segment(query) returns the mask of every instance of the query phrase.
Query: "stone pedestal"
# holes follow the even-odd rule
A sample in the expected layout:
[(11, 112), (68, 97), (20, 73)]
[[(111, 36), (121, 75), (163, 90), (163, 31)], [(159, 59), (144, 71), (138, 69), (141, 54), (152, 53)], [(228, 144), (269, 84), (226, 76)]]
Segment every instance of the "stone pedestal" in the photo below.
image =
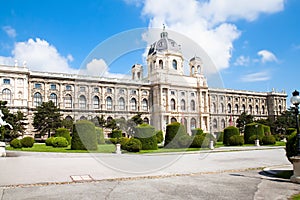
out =
[(0, 157), (6, 157), (6, 153), (5, 146), (6, 146), (4, 142), (0, 142)]
[(212, 141), (210, 141), (209, 147), (212, 151), (214, 148), (214, 142)]
[(260, 146), (258, 138), (256, 141), (255, 139), (255, 146)]
[(294, 173), (292, 177), (290, 178), (291, 182), (298, 183), (300, 183), (300, 156), (294, 156), (296, 157), (292, 157), (291, 159), (293, 163), (293, 171)]
[(117, 154), (121, 154), (122, 153), (121, 150), (121, 144), (116, 144), (116, 149), (115, 153)]

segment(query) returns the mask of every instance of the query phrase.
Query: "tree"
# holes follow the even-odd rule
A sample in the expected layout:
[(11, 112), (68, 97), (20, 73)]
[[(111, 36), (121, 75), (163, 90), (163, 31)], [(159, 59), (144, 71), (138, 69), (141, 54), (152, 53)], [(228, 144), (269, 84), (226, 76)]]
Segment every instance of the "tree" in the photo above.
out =
[(271, 125), (271, 127), (277, 135), (278, 134), (286, 134), (286, 130), (289, 128), (293, 128), (296, 127), (295, 113), (290, 108), (290, 109), (289, 109), (285, 111), (279, 116), (278, 116), (274, 122), (273, 127)]
[(3, 115), (2, 120), (7, 122), (8, 123), (12, 126), (12, 130), (9, 126), (1, 127), (0, 132), (0, 138), (1, 140), (8, 139), (10, 140), (18, 137), (21, 135), (23, 135), (26, 129), (26, 125), (27, 125), (26, 121), (27, 119), (23, 113), (21, 111), (17, 111), (17, 113), (10, 113), (10, 112), (6, 105), (7, 105), (7, 102), (5, 101), (0, 101), (0, 108), (2, 112)]
[(62, 126), (62, 122), (61, 118), (62, 114), (60, 114), (60, 112), (59, 108), (56, 107), (52, 101), (48, 101), (50, 102), (44, 102), (39, 106), (36, 108), (36, 112), (34, 114), (33, 123), (33, 127), (37, 130), (35, 131), (40, 132), (41, 135), (44, 135), (48, 133), (48, 137), (52, 136), (51, 135), (50, 133), (56, 129)]
[(127, 132), (129, 135), (133, 135), (134, 129), (134, 127), (139, 126), (137, 125), (143, 124), (143, 118), (142, 120), (141, 115), (140, 113), (136, 115), (131, 118), (132, 119), (127, 120)]
[(244, 111), (237, 120), (237, 128), (239, 128), (239, 130), (242, 134), (244, 131), (244, 129), (245, 125), (253, 122), (253, 116), (251, 114), (247, 115)]

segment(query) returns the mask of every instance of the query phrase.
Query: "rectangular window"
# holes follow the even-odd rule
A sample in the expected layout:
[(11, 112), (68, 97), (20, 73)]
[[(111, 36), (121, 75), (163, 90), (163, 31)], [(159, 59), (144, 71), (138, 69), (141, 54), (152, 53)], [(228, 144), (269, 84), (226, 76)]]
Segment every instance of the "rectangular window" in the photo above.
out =
[(71, 90), (71, 85), (66, 85), (66, 90)]
[(3, 82), (5, 84), (10, 84), (10, 79), (4, 79)]
[(98, 93), (99, 92), (99, 88), (97, 87), (95, 87), (94, 90), (94, 92)]
[(39, 83), (35, 83), (34, 88), (39, 89), (41, 88), (41, 84)]
[(85, 92), (85, 87), (80, 87), (80, 92)]
[(56, 85), (55, 84), (51, 84), (50, 87), (51, 90), (56, 90)]

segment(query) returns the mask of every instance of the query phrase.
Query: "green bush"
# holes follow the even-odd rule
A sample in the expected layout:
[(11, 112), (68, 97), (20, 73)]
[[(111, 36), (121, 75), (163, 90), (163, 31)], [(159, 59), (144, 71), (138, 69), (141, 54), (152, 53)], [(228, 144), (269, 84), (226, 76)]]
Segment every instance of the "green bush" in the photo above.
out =
[(98, 127), (95, 127), (95, 130), (97, 138), (97, 143), (100, 144), (105, 144), (104, 133), (103, 134), (103, 129)]
[(30, 148), (33, 147), (35, 140), (34, 142), (34, 138), (28, 136), (23, 138), (22, 138), (20, 142), (21, 142), (22, 147), (26, 148)]
[(263, 137), (262, 140), (262, 144), (265, 145), (274, 145), (276, 142), (276, 140), (274, 136), (272, 135), (267, 135)]
[(271, 131), (270, 126), (265, 125), (261, 125), (263, 126), (264, 134), (265, 135), (270, 135), (271, 133)]
[(50, 137), (48, 138), (47, 138), (45, 142), (46, 146), (53, 146), (53, 143), (54, 137)]
[(248, 139), (249, 143), (247, 144), (255, 144), (255, 140), (258, 139), (260, 144), (262, 144), (262, 138), (264, 137), (260, 136), (253, 135)]
[(55, 137), (62, 137), (66, 138), (66, 139), (69, 145), (70, 143), (71, 145), (71, 138), (69, 129), (65, 128), (59, 128), (55, 130)]
[(117, 144), (118, 140), (117, 138), (109, 138), (109, 144)]
[(290, 135), (296, 131), (296, 128), (289, 128), (286, 130), (286, 134), (289, 135)]
[(53, 147), (67, 147), (69, 144), (66, 138), (64, 137), (54, 137), (53, 142)]
[(122, 136), (122, 130), (112, 130), (111, 137), (112, 138), (121, 138)]
[(71, 142), (71, 149), (78, 150), (97, 150), (98, 146), (97, 145), (97, 138), (95, 129), (95, 125), (91, 122), (86, 120), (81, 120), (77, 122), (76, 122), (73, 128), (73, 136)]
[(288, 137), (286, 145), (286, 155), (290, 162), (292, 162), (290, 158), (294, 156), (297, 156), (297, 132), (295, 131)]
[(192, 132), (192, 136), (198, 135), (202, 135), (204, 133), (202, 129), (200, 128), (194, 128), (196, 129), (192, 129), (191, 132)]
[(232, 146), (240, 146), (244, 145), (244, 140), (243, 136), (238, 135), (234, 135), (230, 137), (229, 140), (229, 145)]
[(217, 137), (217, 141), (219, 142), (223, 142), (224, 134), (224, 132), (219, 132), (218, 136)]
[(187, 135), (181, 135), (179, 138), (178, 143), (178, 147), (181, 148), (189, 148), (192, 143), (193, 139), (191, 136)]
[(254, 135), (258, 135), (258, 138), (260, 138), (260, 141), (264, 135), (264, 130), (263, 125), (255, 123), (250, 123), (245, 126), (244, 134), (244, 138), (245, 144), (252, 144), (253, 142), (253, 140), (250, 140), (250, 137)]
[(237, 135), (239, 136), (240, 135), (239, 130), (239, 129), (233, 126), (230, 126), (224, 129), (223, 144), (227, 146), (231, 145), (230, 144), (229, 138), (232, 136)]
[(180, 148), (180, 143), (179, 145), (180, 138), (181, 136), (186, 135), (187, 135), (185, 128), (183, 125), (177, 122), (175, 122), (168, 125), (167, 125), (165, 138), (165, 142), (164, 144), (165, 148)]
[(192, 142), (191, 147), (196, 148), (201, 148), (205, 137), (203, 136), (205, 135), (195, 135)]
[(119, 144), (121, 145), (121, 149), (126, 150), (126, 145), (127, 143), (130, 139), (126, 137), (122, 137), (118, 139)]
[(142, 148), (142, 144), (140, 140), (135, 138), (130, 138), (128, 142), (126, 144), (125, 149), (130, 152), (139, 152)]
[(158, 149), (157, 142), (156, 134), (155, 132), (155, 128), (152, 126), (148, 124), (143, 124), (136, 126), (134, 129), (134, 136), (135, 138), (140, 140), (142, 144), (142, 150), (154, 150)]
[(157, 143), (159, 143), (163, 142), (164, 138), (163, 131), (159, 130), (161, 131), (157, 131), (156, 133)]
[(14, 139), (10, 142), (10, 146), (14, 148), (22, 148), (22, 145), (20, 140), (16, 138)]

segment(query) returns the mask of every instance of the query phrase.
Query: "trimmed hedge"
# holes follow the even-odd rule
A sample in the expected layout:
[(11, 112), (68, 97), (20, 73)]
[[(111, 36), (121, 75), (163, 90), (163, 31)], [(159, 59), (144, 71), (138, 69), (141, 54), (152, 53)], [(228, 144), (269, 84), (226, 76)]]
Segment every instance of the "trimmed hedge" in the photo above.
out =
[(47, 138), (45, 142), (46, 146), (53, 146), (54, 137), (51, 137)]
[(191, 147), (196, 148), (201, 148), (205, 137), (203, 136), (205, 135), (195, 135), (192, 142)]
[(286, 130), (286, 134), (289, 135), (290, 135), (296, 131), (296, 128), (289, 128)]
[(118, 139), (119, 144), (121, 145), (121, 149), (126, 150), (126, 145), (127, 143), (130, 139), (126, 137), (122, 137)]
[(127, 151), (132, 152), (139, 152), (142, 148), (142, 144), (140, 140), (135, 138), (130, 138), (128, 142), (126, 143), (125, 148)]
[(272, 145), (276, 143), (276, 140), (274, 136), (272, 135), (267, 135), (263, 137), (262, 140), (263, 145)]
[(97, 138), (97, 143), (100, 144), (105, 144), (104, 133), (103, 134), (103, 129), (99, 127), (95, 127), (95, 130)]
[(162, 143), (164, 139), (163, 131), (161, 130), (156, 132), (157, 143)]
[(156, 134), (155, 132), (155, 128), (152, 126), (148, 124), (143, 124), (136, 126), (134, 129), (134, 136), (135, 138), (140, 140), (142, 144), (142, 150), (154, 150), (158, 149), (157, 142)]
[(64, 137), (55, 137), (53, 140), (52, 145), (53, 143), (53, 147), (67, 147), (69, 144), (66, 138)]
[(217, 141), (219, 142), (223, 142), (224, 134), (224, 132), (219, 132), (217, 136)]
[(71, 138), (69, 129), (65, 128), (59, 128), (55, 130), (55, 137), (62, 137), (66, 138), (66, 139), (69, 145), (70, 143), (71, 145)]
[(181, 147), (179, 143), (180, 139), (181, 136), (186, 135), (187, 135), (185, 128), (183, 125), (177, 122), (173, 122), (173, 123), (167, 125), (165, 139), (164, 147), (167, 148), (179, 148)]
[(97, 150), (97, 138), (96, 134), (95, 127), (94, 123), (91, 122), (86, 120), (81, 120), (77, 122), (76, 122), (73, 128), (73, 136), (71, 142), (71, 149), (78, 150)]
[(238, 135), (234, 135), (230, 137), (229, 140), (229, 145), (232, 146), (240, 146), (244, 145), (244, 140), (243, 136)]
[(261, 125), (263, 126), (264, 134), (265, 135), (270, 135), (271, 133), (271, 131), (270, 126), (265, 125)]
[(115, 129), (117, 130), (112, 130), (111, 137), (112, 138), (121, 138), (122, 136), (122, 130), (119, 130)]
[(252, 135), (249, 139), (249, 144), (255, 144), (255, 140), (258, 139), (259, 140), (259, 144), (262, 144), (262, 138), (264, 137), (260, 136)]
[[(264, 129), (263, 125), (255, 123), (250, 123), (245, 126), (244, 135), (245, 144), (252, 144), (253, 142), (253, 140), (250, 140), (250, 137), (254, 135), (258, 135), (258, 138), (262, 138), (264, 135)], [(257, 124), (257, 128), (256, 126)]]
[(14, 139), (10, 142), (10, 146), (14, 148), (22, 148), (22, 145), (20, 140), (16, 138)]
[(20, 142), (21, 142), (22, 147), (26, 148), (30, 148), (33, 147), (35, 140), (34, 142), (34, 138), (28, 136), (23, 138), (22, 138)]
[(200, 128), (196, 128), (191, 130), (192, 134), (192, 136), (201, 135), (205, 132)]
[(292, 163), (291, 159), (290, 158), (297, 155), (297, 132), (295, 131), (288, 137), (286, 145), (286, 155), (290, 162)]
[(208, 148), (210, 144), (210, 141), (213, 141), (215, 146), (217, 140), (216, 139), (212, 134), (208, 133), (204, 133), (200, 135), (195, 135), (191, 144), (191, 147), (196, 148)]
[(239, 134), (240, 136), (239, 129), (233, 126), (230, 126), (224, 129), (223, 144), (227, 146), (231, 145), (230, 144), (230, 141), (229, 140), (231, 136), (238, 135), (239, 137)]

